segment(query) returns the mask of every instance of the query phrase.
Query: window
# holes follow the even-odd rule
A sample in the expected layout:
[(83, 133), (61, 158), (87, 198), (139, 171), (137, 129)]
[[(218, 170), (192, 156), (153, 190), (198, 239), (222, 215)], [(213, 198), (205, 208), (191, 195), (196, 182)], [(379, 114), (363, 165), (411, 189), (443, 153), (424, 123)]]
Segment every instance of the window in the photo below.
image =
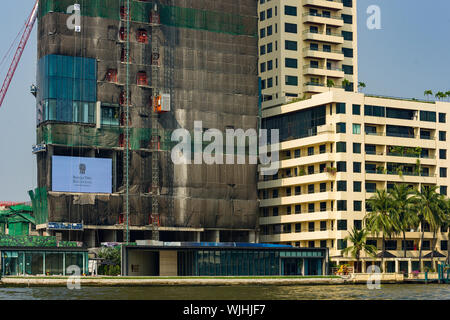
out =
[(264, 62), (265, 63), (261, 63), (260, 66), (260, 72), (262, 73), (266, 71), (266, 63)]
[(353, 184), (353, 191), (356, 192), (362, 192), (362, 182), (358, 181), (354, 181)]
[(310, 203), (309, 205), (308, 203), (308, 213), (314, 213), (315, 211), (315, 205), (314, 203)]
[(273, 210), (273, 216), (278, 216), (278, 207), (274, 207)]
[(337, 191), (347, 191), (347, 181), (337, 181)]
[(357, 212), (361, 212), (362, 210), (362, 201), (355, 200), (354, 203), (354, 211)]
[(297, 32), (297, 25), (295, 24), (289, 23), (285, 23), (285, 32), (289, 33), (293, 33), (296, 34)]
[(440, 186), (440, 194), (443, 195), (447, 196), (447, 186)]
[(326, 202), (320, 202), (320, 211), (322, 212), (326, 211)]
[(336, 114), (345, 114), (346, 112), (346, 110), (345, 103), (336, 103)]
[(273, 198), (278, 198), (278, 190), (273, 190)]
[(308, 156), (310, 156), (314, 155), (314, 147), (308, 147)]
[(444, 131), (439, 131), (439, 141), (446, 141), (446, 132)]
[(446, 123), (446, 114), (444, 113), (439, 113), (439, 123)]
[(315, 184), (312, 184), (308, 185), (308, 192), (309, 194), (313, 194), (315, 190), (314, 185)]
[(326, 192), (326, 185), (328, 184), (324, 183), (320, 183), (319, 189), (320, 187), (320, 192)]
[(353, 104), (352, 108), (353, 114), (354, 115), (359, 115), (362, 113), (360, 112), (361, 106), (359, 105)]
[(272, 88), (273, 86), (273, 78), (268, 78), (267, 81), (267, 88)]
[(341, 162), (337, 162), (337, 172), (347, 172), (347, 168), (346, 163), (345, 161), (339, 161)]
[(403, 239), (401, 242), (402, 246), (402, 250), (405, 250), (406, 247), (406, 250), (415, 250), (415, 248), (414, 241), (412, 240), (406, 240), (404, 243)]
[(354, 55), (353, 50), (354, 49), (346, 48), (342, 48), (342, 52), (344, 55), (344, 57), (353, 58)]
[(398, 126), (391, 125), (387, 125), (386, 128), (386, 136), (397, 137), (410, 138), (414, 138), (414, 128), (412, 127)]
[(331, 52), (331, 46), (329, 45), (323, 45), (323, 51), (326, 52)]
[(353, 172), (356, 173), (361, 173), (361, 162), (353, 162)]
[(367, 193), (375, 193), (376, 191), (376, 183), (366, 182), (365, 187)]
[(291, 188), (286, 188), (286, 195), (287, 197), (291, 196), (291, 190), (292, 192)]
[(352, 24), (353, 22), (352, 16), (350, 15), (342, 14), (342, 18), (345, 24)]
[(309, 175), (314, 174), (314, 165), (310, 166), (308, 166), (308, 173)]
[(347, 201), (345, 200), (337, 200), (337, 210), (340, 211), (346, 211), (347, 209)]
[(309, 222), (308, 225), (308, 231), (310, 232), (314, 232), (315, 230), (315, 226), (314, 224), (316, 223), (312, 222)]
[(345, 153), (346, 151), (346, 142), (337, 142), (336, 145), (336, 152), (339, 153)]
[(353, 75), (354, 71), (353, 66), (347, 65), (342, 65), (342, 68), (344, 72), (344, 74), (351, 75)]
[(361, 134), (361, 124), (353, 124), (353, 134)]
[(439, 152), (439, 158), (443, 160), (446, 159), (447, 159), (447, 156), (446, 153), (447, 155), (446, 151), (448, 151), (444, 149), (440, 149)]
[(385, 250), (397, 250), (397, 240), (385, 240)]
[(271, 53), (273, 49), (273, 47), (272, 43), (268, 43), (267, 46), (267, 53)]
[(346, 133), (346, 123), (337, 123), (336, 126), (336, 133)]
[(436, 112), (424, 111), (420, 111), (420, 121), (435, 122), (436, 122)]
[(319, 148), (319, 153), (322, 154), (326, 153), (326, 145), (320, 145)]
[(399, 119), (410, 120), (414, 120), (417, 112), (416, 110), (401, 109), (393, 108), (386, 108), (386, 117), (389, 118)]
[[(273, 62), (274, 61), (270, 60), (268, 61), (267, 62), (267, 70), (269, 71), (273, 69)], [(268, 46), (269, 48), (269, 45)]]
[(263, 46), (260, 46), (260, 55), (263, 55), (267, 52), (266, 51), (265, 45), (261, 45)]
[(375, 155), (376, 153), (376, 145), (372, 145), (366, 144), (365, 147), (365, 152), (366, 154)]
[(353, 153), (358, 154), (362, 153), (361, 152), (361, 143), (353, 143)]
[(286, 50), (297, 51), (297, 43), (298, 42), (294, 41), (285, 40), (285, 48)]
[(288, 85), (297, 86), (298, 84), (298, 77), (296, 76), (286, 76), (286, 80), (285, 84)]
[(369, 105), (365, 105), (364, 108), (364, 115), (367, 116), (381, 117), (385, 117), (385, 107), (375, 106)]
[[(327, 222), (325, 221), (320, 221), (320, 231), (326, 231), (327, 229)], [(326, 243), (326, 240), (325, 241)]]
[(373, 247), (377, 248), (377, 240), (366, 240), (366, 244), (368, 245), (375, 246)]
[(260, 29), (260, 39), (264, 38), (265, 36), (265, 32), (266, 32), (265, 28), (261, 28), (263, 29)]
[(301, 206), (299, 205), (295, 205), (295, 212), (296, 214), (300, 214), (301, 212)]
[(342, 3), (343, 1), (343, 6), (346, 7), (350, 7), (351, 9), (353, 0), (343, 0)]
[(285, 66), (288, 68), (298, 68), (298, 60), (296, 59), (290, 58), (286, 58), (285, 61)]
[(265, 11), (261, 11), (260, 14), (260, 21), (264, 21), (265, 19)]
[(267, 19), (270, 19), (272, 16), (272, 8), (268, 8), (270, 9), (267, 9)]
[(273, 27), (272, 26), (268, 26), (267, 29), (267, 36), (269, 36), (273, 34)]
[(447, 176), (447, 168), (440, 168), (440, 177), (442, 178), (446, 178)]
[(289, 206), (287, 207), (286, 208), (286, 214), (289, 215), (291, 214), (291, 207)]
[(300, 149), (296, 149), (294, 152), (294, 156), (295, 158), (299, 158), (300, 156)]
[(110, 126), (119, 126), (120, 122), (119, 117), (119, 108), (113, 107), (106, 107), (102, 106), (101, 109), (101, 125)]
[(430, 250), (430, 241), (428, 240), (424, 240), (423, 243), (422, 250)]
[(301, 223), (297, 223), (296, 225), (295, 223), (295, 231), (296, 233), (300, 233), (301, 231)]
[(320, 240), (320, 248), (326, 248), (327, 246), (327, 240)]
[(448, 249), (448, 240), (441, 240), (440, 245), (441, 251), (449, 250)]
[(300, 195), (301, 193), (301, 187), (300, 186), (296, 186), (295, 189), (295, 195)]
[(344, 40), (349, 41), (353, 41), (353, 33), (351, 32), (346, 31), (342, 31), (342, 35), (344, 39)]
[(346, 248), (347, 248), (347, 240), (342, 239), (338, 239), (337, 242), (337, 248), (338, 250), (342, 250)]
[(347, 220), (338, 220), (337, 223), (337, 229), (340, 231), (347, 230)]
[(362, 220), (354, 220), (354, 228), (357, 230), (361, 230), (362, 228)]
[(286, 4), (285, 9), (285, 15), (293, 16), (297, 16), (297, 8), (293, 6), (287, 6)]

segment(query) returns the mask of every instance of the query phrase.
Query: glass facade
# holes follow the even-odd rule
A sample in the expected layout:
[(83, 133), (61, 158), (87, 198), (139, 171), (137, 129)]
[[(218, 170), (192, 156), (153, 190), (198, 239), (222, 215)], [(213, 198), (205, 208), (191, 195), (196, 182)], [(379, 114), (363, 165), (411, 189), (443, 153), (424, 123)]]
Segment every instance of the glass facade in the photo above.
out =
[(317, 126), (325, 125), (326, 117), (326, 107), (324, 106), (317, 107), (290, 113), (268, 118), (262, 120), (262, 127), (269, 130), (268, 134), (270, 135), (270, 129), (279, 129), (280, 142), (312, 136), (317, 134)]
[(66, 271), (69, 266), (75, 265), (79, 267), (82, 274), (87, 273), (87, 265), (88, 259), (87, 252), (76, 252), (54, 251), (22, 250), (1, 250), (2, 275), (8, 276), (21, 275), (66, 275)]
[(54, 55), (48, 55), (41, 58), (38, 63), (37, 76), (38, 93), (37, 98), (37, 122), (54, 121), (84, 123), (95, 123), (95, 104), (97, 100), (97, 67), (95, 59), (68, 56)]
[[(322, 265), (324, 257), (324, 251), (316, 250), (292, 250), (287, 251), (273, 250), (244, 250), (240, 249), (220, 250), (208, 249), (210, 250), (184, 250), (178, 251), (178, 276), (264, 276), (287, 275), (299, 275), (322, 274)], [(303, 265), (310, 262), (308, 260), (314, 260), (313, 267), (309, 272), (314, 272), (310, 274)]]

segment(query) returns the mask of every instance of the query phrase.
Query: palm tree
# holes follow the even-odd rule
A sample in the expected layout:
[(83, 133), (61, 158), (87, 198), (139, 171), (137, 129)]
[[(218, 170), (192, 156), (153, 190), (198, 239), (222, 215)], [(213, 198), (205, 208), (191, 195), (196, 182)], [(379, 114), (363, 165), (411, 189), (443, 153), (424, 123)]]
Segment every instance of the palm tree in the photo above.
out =
[(365, 225), (367, 226), (367, 230), (374, 233), (377, 237), (379, 233), (382, 233), (382, 241), (381, 264), (381, 268), (383, 273), (384, 256), (385, 252), (385, 238), (386, 236), (390, 237), (394, 231), (394, 227), (393, 220), (391, 215), (390, 210), (392, 204), (392, 200), (388, 193), (384, 190), (376, 190), (376, 194), (369, 199), (368, 202), (373, 211), (366, 215), (365, 220)]
[(436, 93), (435, 96), (439, 101), (444, 98), (445, 98), (445, 94), (442, 92), (440, 91)]
[(351, 86), (350, 85), (350, 81), (348, 79), (344, 79), (342, 82), (342, 88), (347, 89), (347, 87)]
[(404, 252), (405, 259), (407, 254), (406, 241), (406, 232), (418, 223), (417, 215), (415, 213), (413, 209), (414, 197), (411, 196), (415, 193), (405, 184), (395, 184), (394, 188), (389, 192), (392, 202), (391, 207), (391, 211), (394, 229), (394, 232), (400, 232), (402, 233)]
[(427, 222), (433, 233), (431, 257), (431, 261), (433, 266), (434, 255), (434, 251), (436, 239), (436, 233), (438, 229), (443, 223), (442, 196), (436, 192), (438, 186), (422, 186), (421, 190), (416, 192), (416, 208), (421, 227), (421, 241), (419, 251), (419, 269), (421, 264), (422, 258), (422, 250), (424, 239), (425, 228), (424, 227)]
[(363, 82), (359, 82), (358, 85), (358, 89), (362, 89), (366, 88), (366, 84)]
[(331, 90), (331, 88), (335, 86), (335, 84), (333, 80), (329, 79), (327, 79), (327, 87), (330, 88), (329, 90)]
[(450, 102), (450, 91), (446, 91), (448, 92), (445, 92), (446, 97), (448, 97)]
[(427, 96), (427, 100), (429, 100), (429, 96), (432, 96), (433, 94), (432, 90), (428, 90), (424, 91), (424, 96)]
[(344, 240), (351, 241), (353, 245), (349, 246), (342, 250), (343, 255), (350, 252), (352, 257), (356, 259), (355, 271), (358, 270), (361, 251), (362, 251), (372, 256), (376, 256), (376, 247), (372, 245), (368, 245), (366, 242), (367, 234), (368, 236), (368, 231), (364, 229), (358, 230), (354, 228), (349, 233), (349, 235)]

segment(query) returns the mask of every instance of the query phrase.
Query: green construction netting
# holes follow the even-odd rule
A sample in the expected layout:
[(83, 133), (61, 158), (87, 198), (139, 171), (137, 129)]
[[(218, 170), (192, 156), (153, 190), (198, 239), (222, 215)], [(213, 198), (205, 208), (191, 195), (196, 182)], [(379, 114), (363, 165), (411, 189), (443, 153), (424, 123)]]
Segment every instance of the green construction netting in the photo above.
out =
[(31, 236), (25, 235), (19, 236), (21, 235), (14, 236), (10, 235), (0, 234), (0, 247), (79, 247), (79, 244), (77, 242), (65, 241), (59, 241), (53, 236), (44, 237), (42, 236)]
[(36, 188), (33, 192), (31, 189), (28, 193), (32, 202), (33, 213), (35, 218), (35, 221), (36, 225), (43, 224), (48, 222), (48, 210), (47, 193), (47, 189), (48, 188), (45, 187), (41, 188)]
[[(222, 33), (237, 35), (257, 36), (257, 22), (256, 17), (238, 15), (234, 14), (196, 9), (160, 5), (161, 19), (161, 24), (183, 28), (189, 28)], [(120, 19), (120, 7), (125, 5), (126, 1), (110, 0), (87, 0), (83, 1), (78, 1), (81, 6), (81, 13), (83, 16), (104, 18), (118, 20)], [(39, 7), (39, 17), (41, 18), (50, 12), (66, 13), (68, 7), (74, 4), (74, 0), (40, 0)], [(131, 21), (138, 22), (148, 23), (150, 19), (150, 14), (154, 3), (133, 0), (130, 5), (131, 7)]]

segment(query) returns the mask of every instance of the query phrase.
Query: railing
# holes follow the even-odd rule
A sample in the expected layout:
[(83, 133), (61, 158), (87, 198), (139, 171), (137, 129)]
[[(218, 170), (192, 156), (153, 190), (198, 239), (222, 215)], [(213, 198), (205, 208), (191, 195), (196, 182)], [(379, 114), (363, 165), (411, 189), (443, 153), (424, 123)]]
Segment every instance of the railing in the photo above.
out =
[(305, 64), (303, 68), (304, 70), (309, 69), (318, 69), (328, 71), (339, 71), (343, 72), (343, 69), (338, 68), (334, 67), (327, 67), (325, 68), (321, 66), (306, 65)]
[(342, 34), (332, 32), (320, 33), (317, 31), (306, 30), (302, 33), (305, 34), (314, 34), (323, 35), (332, 36), (341, 37), (341, 38), (343, 37)]
[(303, 85), (305, 86), (313, 86), (324, 87), (326, 86), (322, 83), (308, 82)]
[(321, 50), (317, 48), (313, 48), (307, 47), (303, 49), (304, 52), (311, 51), (321, 52), (330, 53), (343, 54), (342, 51), (336, 50), (323, 50), (323, 49)]
[(338, 20), (343, 20), (342, 16), (330, 15), (325, 14), (327, 15), (316, 13), (311, 13), (311, 12), (303, 14), (303, 17), (309, 16), (325, 18), (333, 19)]

